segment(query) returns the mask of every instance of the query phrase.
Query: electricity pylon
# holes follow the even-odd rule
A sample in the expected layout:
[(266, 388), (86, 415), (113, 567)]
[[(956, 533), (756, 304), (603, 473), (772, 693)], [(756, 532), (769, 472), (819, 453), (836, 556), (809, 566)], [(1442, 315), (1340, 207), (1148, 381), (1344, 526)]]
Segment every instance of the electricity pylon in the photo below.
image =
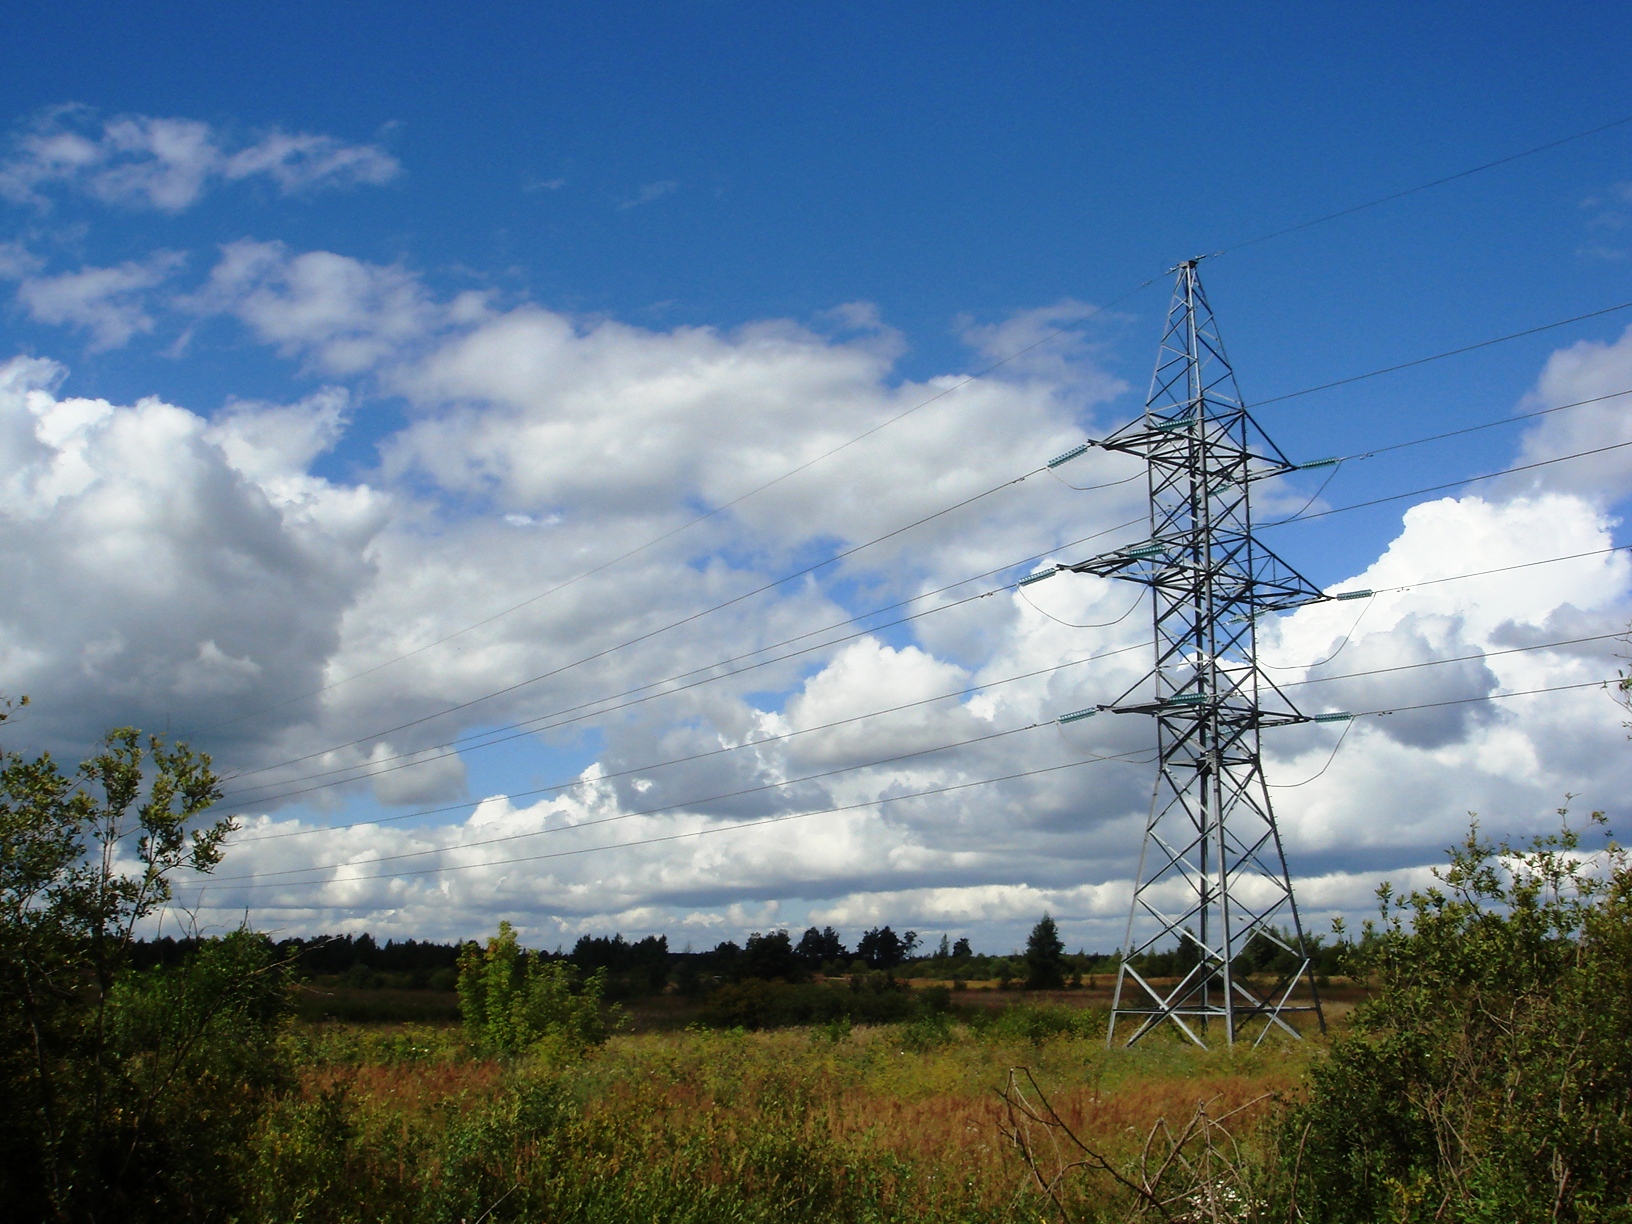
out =
[[(1245, 1039), (1258, 1020), (1257, 1042), (1276, 1026), (1297, 1037), (1287, 1013), (1312, 1012), (1325, 1029), (1312, 968), (1263, 771), (1260, 737), (1262, 729), (1309, 721), (1259, 668), (1256, 655), (1256, 618), (1328, 598), (1253, 536), (1250, 491), (1255, 481), (1297, 470), (1246, 412), (1197, 273), (1197, 259), (1178, 265), (1175, 289), (1144, 415), (1093, 446), (1142, 458), (1148, 469), (1150, 532), (1146, 541), (1059, 569), (1143, 583), (1153, 592), (1155, 661), (1152, 673), (1101, 710), (1152, 715), (1156, 721), (1160, 761), (1123, 948), (1108, 1036), (1114, 1044), (1120, 1023), (1133, 1022), (1129, 1045), (1168, 1021), (1204, 1047), (1210, 1024), (1221, 1024), (1226, 1044)], [(1135, 968), (1132, 959), (1176, 942), (1178, 981), (1160, 986)], [(1240, 957), (1270, 951), (1285, 970), (1268, 990), (1243, 976)], [(1308, 1001), (1292, 998), (1303, 979), (1308, 981)]]

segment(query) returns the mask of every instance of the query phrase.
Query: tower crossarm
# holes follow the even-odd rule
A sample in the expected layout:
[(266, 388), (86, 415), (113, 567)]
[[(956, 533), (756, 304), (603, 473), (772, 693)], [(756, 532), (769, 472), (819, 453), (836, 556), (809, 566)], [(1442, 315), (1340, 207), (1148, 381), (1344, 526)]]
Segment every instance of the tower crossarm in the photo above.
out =
[[(1155, 588), (1189, 591), (1200, 578), (1212, 581), (1216, 594), (1223, 593), (1229, 606), (1218, 609), (1223, 616), (1257, 617), (1333, 600), (1246, 532), (1231, 539), (1227, 533), (1215, 533), (1207, 550), (1198, 548), (1194, 539), (1183, 537), (1167, 540), (1153, 540), (1126, 546), (1079, 562), (1057, 565), (1057, 571), (1130, 581)], [(1251, 571), (1245, 572), (1231, 563), (1251, 546)], [(1239, 589), (1230, 592), (1231, 579)]]
[[(1137, 419), (1107, 438), (1087, 441), (1085, 447), (1130, 455), (1158, 465), (1167, 460), (1163, 452), (1170, 449), (1174, 433), (1192, 430), (1194, 423), (1189, 417), (1152, 417), (1148, 415)], [(1270, 448), (1273, 453), (1261, 454), (1251, 451), (1242, 451), (1238, 457), (1244, 479), (1255, 482), (1301, 470), (1308, 465), (1293, 463), (1276, 449)]]

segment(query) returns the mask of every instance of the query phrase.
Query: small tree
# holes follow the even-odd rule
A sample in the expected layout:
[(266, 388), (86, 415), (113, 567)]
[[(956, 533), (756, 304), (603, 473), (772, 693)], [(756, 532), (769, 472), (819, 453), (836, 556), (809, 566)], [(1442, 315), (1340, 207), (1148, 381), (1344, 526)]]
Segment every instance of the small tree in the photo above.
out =
[(777, 930), (764, 934), (753, 932), (747, 939), (743, 961), (744, 976), (767, 981), (779, 979), (786, 982), (800, 982), (808, 977), (804, 964), (794, 950), (789, 933), (785, 930)]
[(857, 945), (857, 955), (872, 969), (890, 970), (900, 965), (910, 956), (918, 944), (919, 937), (915, 931), (907, 931), (904, 936), (896, 934), (890, 926), (871, 929), (864, 933)]
[(1025, 956), (1027, 971), (1026, 989), (1061, 989), (1064, 984), (1064, 946), (1052, 917), (1046, 913), (1034, 927), (1028, 938)]
[(0, 753), (0, 1071), (6, 1108), (0, 1111), (0, 1200), (21, 1218), (134, 1219), (233, 1214), (231, 1168), (278, 1074), (270, 1036), (285, 1005), (281, 970), (265, 940), (245, 932), (205, 944), (187, 965), (139, 973), (128, 965), (135, 927), (170, 901), (175, 871), (209, 872), (219, 862), (231, 819), (204, 820), (221, 794), (209, 757), (125, 727), (107, 734), (100, 751), (67, 774), (49, 757)]
[(564, 961), (543, 960), (536, 952), (522, 950), (510, 922), (501, 921), (497, 935), (489, 940), (485, 950), (470, 942), (460, 950), (458, 988), (462, 1020), (472, 1044), (494, 1055), (514, 1056), (547, 1041), (575, 1054), (605, 1041), (609, 1032), (600, 1007), (606, 976), (604, 968), (582, 979), (574, 966)]
[(834, 927), (828, 926), (819, 930), (814, 927), (808, 928), (802, 936), (795, 950), (810, 969), (818, 969), (824, 964), (836, 961), (845, 961), (848, 957), (848, 950)]

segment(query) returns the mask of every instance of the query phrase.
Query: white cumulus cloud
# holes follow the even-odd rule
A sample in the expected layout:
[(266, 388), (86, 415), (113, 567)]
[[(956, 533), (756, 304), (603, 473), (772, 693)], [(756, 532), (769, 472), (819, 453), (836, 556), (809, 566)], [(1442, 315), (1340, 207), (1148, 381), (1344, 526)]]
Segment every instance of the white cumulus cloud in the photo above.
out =
[[(309, 496), (297, 505), (234, 467), (203, 418), (154, 398), (126, 406), (53, 393), (65, 371), (45, 360), (18, 358), (0, 367), (0, 458), (7, 472), (0, 490), (0, 562), (10, 577), (0, 598), (0, 655), (9, 692), (39, 694), (38, 732), (81, 747), (103, 726), (132, 721), (159, 728), (169, 719), (195, 726), (298, 695), (317, 681), (338, 637), (340, 615), (371, 571), (363, 549), (382, 521), (379, 499), (365, 488), (330, 490), (307, 475)], [(297, 706), (286, 709), (274, 724), (309, 713)]]
[(145, 304), (146, 291), (165, 282), (182, 264), (186, 257), (178, 252), (160, 251), (141, 261), (129, 261), (114, 267), (91, 267), (53, 276), (24, 276), (18, 288), (17, 299), (35, 321), (73, 327), (91, 332), (93, 349), (106, 350), (121, 347), (137, 334), (151, 332), (155, 323)]
[(353, 375), (367, 370), (433, 331), (450, 312), (437, 308), (416, 277), (403, 268), (370, 264), (327, 252), (290, 253), (282, 244), (243, 240), (225, 245), (203, 288), (179, 303), (183, 309), (204, 316), (224, 314), (236, 317), (259, 339), (276, 347), (283, 355), (302, 358), (312, 367), (335, 375)]

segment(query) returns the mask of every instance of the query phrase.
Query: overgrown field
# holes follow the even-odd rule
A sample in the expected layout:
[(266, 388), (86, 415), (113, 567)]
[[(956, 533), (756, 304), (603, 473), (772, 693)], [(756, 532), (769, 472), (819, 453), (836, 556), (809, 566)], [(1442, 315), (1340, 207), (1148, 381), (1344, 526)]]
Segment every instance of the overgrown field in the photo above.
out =
[[(1256, 1051), (1202, 1052), (1162, 1036), (1130, 1051), (1107, 1052), (1100, 1010), (1020, 1004), (1003, 1010), (852, 1029), (844, 1023), (760, 1032), (696, 1030), (618, 1035), (588, 1055), (552, 1058), (547, 1051), (507, 1063), (469, 1057), (458, 1030), (420, 1026), (301, 1025), (284, 1036), (301, 1081), (256, 1137), (254, 1184), (262, 1218), (317, 1220), (581, 1219), (586, 1220), (1034, 1220), (1054, 1212), (1002, 1128), (1007, 1111), (999, 1095), (1011, 1066), (1029, 1067), (1064, 1121), (1104, 1152), (1131, 1158), (1158, 1117), (1183, 1120), (1204, 1100), (1216, 1114), (1256, 1101), (1232, 1126), (1250, 1144), (1270, 1094), (1294, 1092), (1318, 1043), (1279, 1042)], [(1110, 1187), (1082, 1177), (1067, 1191), (1078, 1200)]]

